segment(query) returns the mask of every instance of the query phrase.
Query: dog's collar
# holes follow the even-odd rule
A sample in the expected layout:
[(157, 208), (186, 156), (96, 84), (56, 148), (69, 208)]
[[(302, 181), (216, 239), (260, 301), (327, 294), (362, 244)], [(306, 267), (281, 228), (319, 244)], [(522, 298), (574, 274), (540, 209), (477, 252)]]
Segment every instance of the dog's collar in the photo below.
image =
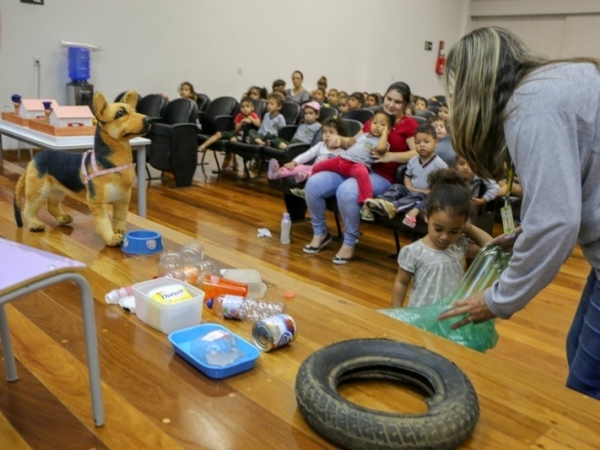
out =
[[(83, 181), (86, 186), (88, 185), (89, 181), (96, 177), (109, 174), (114, 173), (120, 172), (133, 167), (133, 163), (131, 163), (116, 167), (100, 170), (98, 170), (94, 151), (91, 149), (84, 153), (82, 157), (81, 168), (81, 172), (83, 177)], [(88, 174), (85, 161), (88, 154), (91, 154), (91, 163), (93, 171), (92, 173)]]

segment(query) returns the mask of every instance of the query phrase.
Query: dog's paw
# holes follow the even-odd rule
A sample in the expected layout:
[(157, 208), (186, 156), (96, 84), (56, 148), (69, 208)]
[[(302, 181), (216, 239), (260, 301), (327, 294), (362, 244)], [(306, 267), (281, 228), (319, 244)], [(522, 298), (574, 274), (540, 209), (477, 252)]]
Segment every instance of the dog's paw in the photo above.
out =
[(68, 214), (64, 214), (64, 215), (57, 217), (57, 221), (59, 224), (60, 225), (65, 225), (70, 223), (73, 222), (73, 218), (72, 216)]
[(112, 231), (116, 234), (125, 235), (126, 233), (126, 229), (124, 228), (117, 228)]
[(45, 228), (45, 224), (41, 222), (34, 221), (29, 223), (28, 228), (30, 231), (35, 232), (43, 231)]
[(116, 247), (121, 246), (123, 242), (124, 236), (123, 234), (114, 234), (109, 240), (105, 241), (106, 245), (112, 247)]

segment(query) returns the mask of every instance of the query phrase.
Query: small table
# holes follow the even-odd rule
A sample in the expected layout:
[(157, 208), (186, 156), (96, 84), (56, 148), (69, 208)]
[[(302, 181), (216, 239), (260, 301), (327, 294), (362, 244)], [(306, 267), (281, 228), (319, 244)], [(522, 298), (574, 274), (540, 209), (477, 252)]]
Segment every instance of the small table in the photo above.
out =
[[(3, 135), (13, 138), (19, 141), (45, 148), (56, 150), (87, 150), (94, 147), (94, 135), (60, 137), (54, 136), (4, 121), (0, 119), (0, 160), (3, 156), (2, 144), (1, 139)], [(130, 140), (132, 150), (136, 150), (137, 157), (136, 162), (137, 175), (138, 215), (146, 218), (146, 209), (147, 205), (146, 194), (146, 146), (152, 143), (150, 139), (138, 137)]]
[(40, 250), (15, 242), (0, 238), (0, 254), (4, 265), (10, 264), (10, 270), (6, 267), (0, 271), (0, 335), (4, 355), (7, 380), (16, 381), (18, 377), (16, 369), (7, 317), (4, 304), (22, 296), (62, 281), (72, 281), (80, 288), (82, 308), (93, 415), (96, 427), (104, 425), (104, 416), (100, 377), (98, 352), (94, 310), (93, 297), (89, 283), (81, 274), (77, 273), (87, 267), (84, 263)]

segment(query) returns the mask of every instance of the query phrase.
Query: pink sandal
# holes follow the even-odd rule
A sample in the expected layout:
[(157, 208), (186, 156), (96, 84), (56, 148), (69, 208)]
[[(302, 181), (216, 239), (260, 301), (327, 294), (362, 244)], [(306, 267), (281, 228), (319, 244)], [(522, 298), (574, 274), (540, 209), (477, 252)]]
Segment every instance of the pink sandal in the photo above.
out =
[(407, 215), (404, 218), (402, 223), (406, 226), (410, 228), (415, 228), (417, 221), (418, 220), (414, 217)]

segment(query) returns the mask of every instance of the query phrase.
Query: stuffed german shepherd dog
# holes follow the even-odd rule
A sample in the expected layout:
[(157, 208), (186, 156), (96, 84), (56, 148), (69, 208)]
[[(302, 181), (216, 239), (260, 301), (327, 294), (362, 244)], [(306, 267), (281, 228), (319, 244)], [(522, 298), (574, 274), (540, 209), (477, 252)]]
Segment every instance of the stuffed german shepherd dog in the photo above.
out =
[[(73, 217), (62, 210), (61, 203), (67, 192), (79, 193), (87, 189), (86, 199), (93, 216), (96, 230), (107, 246), (121, 246), (124, 237), (128, 210), (135, 173), (132, 161), (132, 152), (129, 140), (147, 133), (150, 128), (150, 118), (135, 112), (137, 97), (136, 91), (128, 91), (122, 103), (109, 104), (101, 93), (95, 93), (93, 100), (94, 115), (98, 121), (94, 141), (94, 148), (83, 154), (52, 150), (44, 150), (35, 156), (17, 182), (14, 200), (14, 209), (16, 222), (19, 227), (23, 227), (23, 218), (30, 231), (43, 231), (45, 226), (37, 217), (39, 209), (47, 202), (47, 209), (60, 225), (65, 225), (73, 221)], [(26, 199), (22, 219), (20, 200), (24, 194)], [(111, 223), (108, 212), (108, 204), (113, 204), (113, 215)]]

